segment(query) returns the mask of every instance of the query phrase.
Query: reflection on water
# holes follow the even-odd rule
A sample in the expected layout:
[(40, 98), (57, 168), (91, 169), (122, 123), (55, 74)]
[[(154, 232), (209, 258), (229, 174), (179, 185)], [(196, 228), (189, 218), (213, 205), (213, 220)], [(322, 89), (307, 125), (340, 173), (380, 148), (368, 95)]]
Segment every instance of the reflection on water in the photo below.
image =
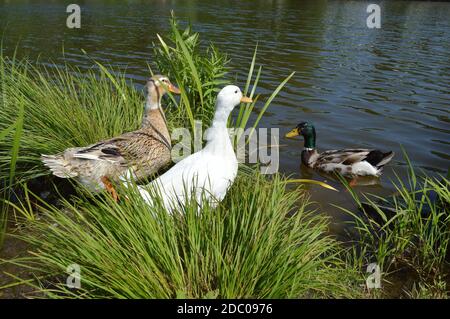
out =
[[(259, 51), (258, 62), (264, 66), (259, 93), (268, 94), (292, 71), (297, 71), (295, 76), (275, 101), (269, 114), (263, 120), (261, 126), (282, 128), (280, 136), (301, 121), (307, 120), (315, 123), (318, 135), (318, 148), (323, 149), (353, 147), (375, 147), (385, 150), (394, 150), (397, 155), (379, 183), (359, 187), (365, 191), (380, 194), (390, 193), (392, 189), (388, 180), (393, 177), (392, 167), (405, 177), (405, 161), (401, 154), (401, 144), (406, 149), (414, 165), (430, 173), (446, 173), (450, 162), (450, 133), (449, 118), (450, 92), (450, 3), (382, 2), (382, 29), (367, 29), (365, 21), (368, 2), (354, 1), (248, 1), (230, 2), (200, 0), (199, 1), (78, 1), (82, 8), (82, 29), (65, 29), (65, 2), (40, 3), (35, 1), (0, 1), (0, 23), (7, 55), (11, 54), (18, 42), (19, 56), (40, 56), (41, 61), (63, 65), (62, 50), (66, 60), (83, 68), (92, 68), (92, 60), (84, 55), (80, 49), (86, 50), (90, 57), (115, 66), (126, 67), (128, 76), (140, 85), (148, 75), (147, 63), (152, 61), (151, 49), (157, 33), (165, 33), (169, 27), (167, 22), (171, 8), (184, 21), (190, 20), (205, 43), (212, 41), (231, 56), (233, 69), (242, 85), (250, 62), (254, 46), (258, 44)], [(329, 179), (299, 166), (302, 140), (283, 140), (279, 143), (288, 145), (280, 149), (281, 171), (305, 178)], [(349, 197), (345, 191), (335, 194), (312, 186), (311, 192), (314, 199), (325, 205), (330, 201), (341, 204)]]

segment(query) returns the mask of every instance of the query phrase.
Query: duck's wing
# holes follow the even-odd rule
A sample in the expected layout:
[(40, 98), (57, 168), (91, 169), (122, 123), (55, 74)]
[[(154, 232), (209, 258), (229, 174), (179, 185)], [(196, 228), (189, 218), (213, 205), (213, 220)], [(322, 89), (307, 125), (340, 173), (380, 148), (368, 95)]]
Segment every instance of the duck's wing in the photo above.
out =
[(338, 150), (327, 151), (320, 154), (316, 161), (316, 165), (320, 167), (327, 167), (329, 170), (336, 166), (341, 166), (350, 167), (360, 163), (366, 166), (366, 170), (372, 170), (372, 168), (378, 172), (392, 159), (395, 154), (393, 151), (383, 152), (379, 150), (363, 149), (344, 149)]
[(205, 156), (204, 152), (200, 151), (189, 156), (179, 162), (158, 178), (154, 180), (151, 184), (160, 186), (167, 191), (173, 192), (179, 194), (183, 193), (185, 187), (191, 188), (195, 181), (200, 182), (206, 179), (208, 172), (207, 166), (208, 160)]
[(99, 161), (107, 161), (116, 164), (124, 165), (130, 161), (137, 158), (142, 155), (143, 144), (141, 145), (146, 136), (141, 136), (142, 132), (138, 131), (126, 133), (121, 135), (83, 148), (78, 148), (72, 155), (74, 158), (81, 159)]
[[(183, 191), (192, 187), (191, 180), (188, 178), (184, 179), (183, 176), (190, 175), (190, 171), (195, 169), (197, 166), (191, 155), (176, 164), (166, 172), (146, 185), (139, 185), (137, 186), (140, 193), (144, 200), (149, 204), (153, 205), (153, 197), (154, 192), (161, 195), (163, 202), (168, 210), (171, 211), (173, 204), (172, 205), (173, 199), (177, 198), (181, 201), (183, 201), (185, 192)], [(123, 184), (128, 186), (128, 183)]]
[(332, 150), (326, 151), (320, 154), (316, 161), (317, 165), (330, 164), (336, 164), (351, 165), (366, 160), (368, 156), (373, 150), (367, 149), (342, 149), (340, 150)]
[(194, 196), (200, 205), (203, 195), (213, 205), (217, 204), (216, 200), (220, 201), (225, 195), (230, 184), (230, 180), (224, 177), (222, 173), (225, 168), (219, 164), (217, 158), (205, 152), (200, 151), (186, 158), (175, 165), (171, 169), (148, 185), (157, 189), (162, 196), (166, 208), (170, 211), (179, 204), (185, 203), (187, 198)]
[(54, 175), (62, 178), (88, 175), (92, 174), (92, 169), (97, 169), (99, 164), (103, 167), (127, 168), (139, 166), (143, 163), (149, 164), (154, 159), (166, 154), (168, 149), (170, 151), (170, 144), (158, 137), (144, 130), (140, 130), (131, 132), (84, 147), (69, 148), (62, 152), (55, 155), (42, 155), (42, 160), (44, 164), (50, 168)]
[(106, 161), (114, 164), (118, 164), (122, 165), (126, 163), (128, 159), (124, 155), (124, 147), (121, 147), (123, 143), (119, 143), (120, 139), (118, 137), (118, 140), (114, 139), (97, 143), (84, 148), (78, 148), (71, 156), (76, 159), (80, 159), (96, 161)]
[(63, 178), (71, 178), (81, 176), (91, 175), (94, 169), (97, 169), (100, 161), (108, 166), (124, 166), (127, 162), (126, 158), (123, 155), (122, 148), (112, 140), (104, 141), (85, 147), (79, 147), (66, 149), (65, 151), (54, 155), (42, 155), (41, 159), (46, 166), (51, 170), (54, 175)]

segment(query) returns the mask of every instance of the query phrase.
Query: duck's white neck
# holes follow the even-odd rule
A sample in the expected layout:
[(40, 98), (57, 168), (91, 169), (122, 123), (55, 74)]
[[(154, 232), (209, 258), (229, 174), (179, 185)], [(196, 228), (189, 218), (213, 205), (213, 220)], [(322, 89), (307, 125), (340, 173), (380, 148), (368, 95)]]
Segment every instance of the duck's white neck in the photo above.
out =
[(216, 110), (212, 124), (208, 131), (206, 136), (207, 142), (205, 149), (215, 152), (232, 152), (234, 153), (230, 139), (227, 127), (227, 121), (230, 114), (232, 108), (229, 108), (218, 105), (216, 108)]
[(221, 128), (225, 128), (226, 129), (228, 118), (231, 112), (224, 107), (218, 106), (213, 119), (212, 126), (213, 127)]

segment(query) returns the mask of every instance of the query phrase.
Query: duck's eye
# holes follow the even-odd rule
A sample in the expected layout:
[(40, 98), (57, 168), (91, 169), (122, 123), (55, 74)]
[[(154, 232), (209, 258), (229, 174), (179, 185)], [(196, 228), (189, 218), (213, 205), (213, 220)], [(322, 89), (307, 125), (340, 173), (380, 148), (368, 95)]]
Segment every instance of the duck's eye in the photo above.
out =
[(238, 90), (236, 90), (235, 93), (236, 95), (238, 92)]

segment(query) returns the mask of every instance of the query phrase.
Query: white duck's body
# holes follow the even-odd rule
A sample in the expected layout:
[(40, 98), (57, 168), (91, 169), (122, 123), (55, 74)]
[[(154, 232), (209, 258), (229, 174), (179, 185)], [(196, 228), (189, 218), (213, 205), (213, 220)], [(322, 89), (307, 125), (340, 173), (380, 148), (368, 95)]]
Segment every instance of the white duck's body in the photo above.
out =
[[(191, 155), (179, 162), (171, 169), (160, 177), (152, 182), (149, 186), (158, 188), (163, 197), (164, 205), (168, 210), (172, 210), (174, 205), (179, 202), (183, 203), (190, 199), (185, 197), (195, 193), (197, 203), (201, 204), (203, 195), (214, 206), (224, 198), (228, 189), (232, 184), (237, 174), (238, 167), (238, 163), (229, 138), (226, 128), (223, 130), (215, 130), (215, 136), (208, 140), (207, 144), (204, 149)], [(144, 188), (140, 187), (141, 195), (144, 190), (144, 197), (147, 192)], [(151, 198), (145, 196), (147, 200)]]
[(227, 120), (233, 108), (242, 101), (247, 102), (252, 101), (244, 97), (238, 87), (229, 85), (219, 92), (216, 104), (216, 111), (212, 125), (207, 132), (207, 142), (204, 148), (180, 161), (168, 171), (148, 185), (144, 186), (138, 186), (141, 195), (147, 203), (152, 204), (152, 199), (147, 189), (152, 188), (161, 195), (166, 209), (170, 212), (178, 208), (191, 199), (192, 194), (201, 208), (204, 198), (215, 207), (225, 196), (229, 188), (232, 184), (237, 174), (238, 164), (229, 135), (227, 127)]

